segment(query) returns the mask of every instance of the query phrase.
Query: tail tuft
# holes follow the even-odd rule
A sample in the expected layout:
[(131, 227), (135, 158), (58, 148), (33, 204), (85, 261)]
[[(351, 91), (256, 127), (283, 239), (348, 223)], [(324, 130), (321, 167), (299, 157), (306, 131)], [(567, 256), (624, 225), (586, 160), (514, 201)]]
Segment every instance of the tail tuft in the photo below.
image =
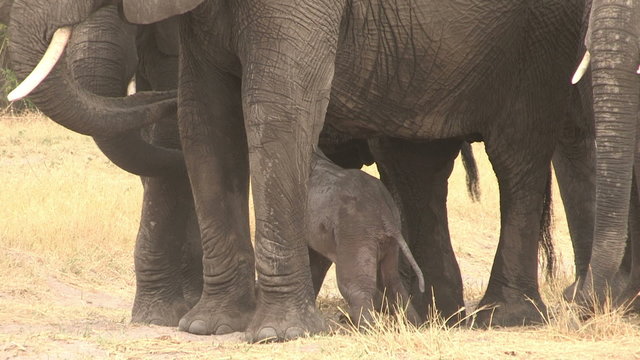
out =
[(466, 182), (467, 188), (469, 195), (473, 202), (478, 202), (480, 198), (479, 178), (477, 165), (475, 159), (471, 145), (471, 144), (466, 141), (462, 143), (461, 150), (461, 155), (462, 163), (466, 173)]
[(556, 260), (555, 247), (552, 235), (553, 222), (552, 199), (552, 182), (551, 169), (549, 169), (547, 184), (545, 191), (542, 215), (541, 219), (539, 244), (542, 251), (541, 258), (541, 263), (546, 271), (546, 277), (549, 279), (555, 279), (556, 275)]

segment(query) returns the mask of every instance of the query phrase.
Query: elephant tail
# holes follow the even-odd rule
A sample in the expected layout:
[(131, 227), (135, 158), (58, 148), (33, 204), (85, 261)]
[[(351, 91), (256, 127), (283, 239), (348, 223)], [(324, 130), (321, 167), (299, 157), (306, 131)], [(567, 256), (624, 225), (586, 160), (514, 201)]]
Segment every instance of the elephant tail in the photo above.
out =
[(419, 288), (421, 293), (424, 293), (425, 289), (425, 283), (423, 274), (420, 268), (412, 254), (410, 249), (401, 233), (399, 232), (394, 237), (397, 242), (400, 249), (406, 258), (418, 278)]
[(467, 188), (469, 195), (473, 202), (478, 202), (480, 199), (480, 194), (479, 181), (478, 170), (474, 155), (473, 150), (470, 143), (463, 141), (461, 148), (461, 157), (462, 163), (466, 173), (466, 182)]
[(542, 251), (541, 258), (541, 262), (546, 270), (546, 275), (548, 279), (553, 279), (556, 275), (556, 260), (555, 247), (552, 236), (553, 219), (552, 204), (552, 182), (551, 169), (549, 169), (547, 183), (545, 191), (540, 228), (540, 234), (539, 243)]

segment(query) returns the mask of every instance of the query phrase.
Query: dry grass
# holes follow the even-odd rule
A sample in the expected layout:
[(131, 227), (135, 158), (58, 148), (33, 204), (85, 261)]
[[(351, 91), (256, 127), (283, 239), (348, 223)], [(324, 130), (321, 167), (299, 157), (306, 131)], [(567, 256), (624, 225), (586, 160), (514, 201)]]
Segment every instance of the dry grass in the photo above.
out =
[[(382, 315), (369, 331), (361, 333), (339, 327), (330, 335), (316, 336), (283, 344), (245, 345), (238, 333), (223, 337), (198, 337), (166, 328), (129, 325), (129, 313), (135, 287), (132, 255), (139, 214), (142, 188), (138, 178), (120, 171), (103, 158), (89, 138), (74, 134), (37, 115), (0, 119), (0, 342), (0, 358), (136, 358), (311, 359), (535, 358), (640, 358), (638, 319), (622, 316), (620, 309), (603, 309), (587, 321), (580, 320), (583, 312), (559, 298), (560, 291), (572, 276), (572, 255), (559, 196), (555, 193), (556, 236), (565, 270), (557, 284), (543, 284), (543, 294), (553, 316), (546, 326), (480, 331), (445, 327), (442, 320), (434, 320), (418, 329)], [(466, 298), (471, 301), (479, 299), (487, 281), (497, 241), (499, 226), (497, 185), (481, 146), (475, 146), (481, 174), (482, 202), (472, 204), (467, 197), (461, 165), (457, 164), (450, 181), (449, 216), (452, 236), (465, 282)], [(320, 309), (333, 319), (344, 305), (337, 292), (334, 280), (330, 277), (320, 297)]]

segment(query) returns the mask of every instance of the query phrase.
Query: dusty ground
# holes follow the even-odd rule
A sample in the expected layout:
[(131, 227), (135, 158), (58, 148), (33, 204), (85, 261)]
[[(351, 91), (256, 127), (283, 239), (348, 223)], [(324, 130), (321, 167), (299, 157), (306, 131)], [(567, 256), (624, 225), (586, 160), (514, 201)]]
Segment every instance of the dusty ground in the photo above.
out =
[[(444, 328), (438, 320), (417, 330), (384, 318), (367, 334), (346, 331), (294, 341), (284, 344), (246, 345), (241, 334), (222, 336), (194, 336), (168, 328), (128, 324), (135, 283), (132, 256), (142, 190), (138, 179), (119, 170), (102, 157), (89, 138), (76, 135), (35, 114), (18, 118), (0, 117), (0, 286), (0, 358), (67, 359), (101, 358), (154, 359), (214, 358), (227, 359), (325, 359), (364, 358), (368, 359), (481, 358), (616, 358), (625, 359), (640, 358), (640, 334), (637, 317), (621, 317), (619, 311), (603, 312), (588, 321), (578, 321), (578, 311), (559, 300), (558, 293), (572, 275), (572, 256), (559, 196), (555, 193), (555, 232), (564, 274), (558, 285), (544, 285), (544, 295), (555, 316), (546, 327), (477, 331)], [(481, 174), (482, 202), (472, 204), (466, 194), (461, 165), (457, 164), (450, 182), (449, 215), (452, 236), (466, 286), (466, 299), (471, 302), (477, 301), (488, 278), (499, 231), (497, 185), (481, 146), (475, 146)], [(343, 304), (336, 289), (334, 280), (329, 278), (321, 296), (320, 307), (329, 319), (336, 319)]]

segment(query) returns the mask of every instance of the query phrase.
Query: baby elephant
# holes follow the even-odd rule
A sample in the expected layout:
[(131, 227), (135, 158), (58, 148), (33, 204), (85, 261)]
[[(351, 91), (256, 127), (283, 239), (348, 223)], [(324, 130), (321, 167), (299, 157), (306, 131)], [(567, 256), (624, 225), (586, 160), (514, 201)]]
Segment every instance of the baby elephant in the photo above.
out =
[(408, 303), (409, 295), (401, 281), (398, 266), (400, 248), (418, 276), (420, 291), (424, 292), (424, 282), (423, 275), (411, 253), (401, 233), (401, 224), (400, 213), (388, 191), (379, 180), (359, 170), (341, 168), (332, 162), (321, 153), (313, 153), (308, 202), (308, 209), (310, 216), (310, 253), (311, 269), (316, 296), (321, 286), (326, 271), (332, 262), (336, 264), (337, 283), (341, 293), (349, 305), (349, 315), (354, 323), (358, 324), (361, 318), (371, 322), (371, 312), (374, 308), (374, 299), (379, 298), (379, 283), (385, 294), (389, 305), (399, 308), (406, 308), (406, 317), (412, 323), (419, 324), (419, 318), (414, 308)]

